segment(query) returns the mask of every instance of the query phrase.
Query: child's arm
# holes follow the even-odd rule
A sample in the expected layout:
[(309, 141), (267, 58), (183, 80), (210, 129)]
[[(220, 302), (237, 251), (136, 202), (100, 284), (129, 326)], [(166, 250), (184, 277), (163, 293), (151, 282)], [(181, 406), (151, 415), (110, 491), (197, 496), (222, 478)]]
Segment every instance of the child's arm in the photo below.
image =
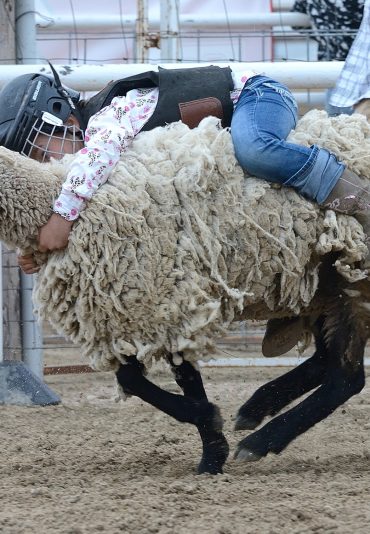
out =
[(126, 104), (126, 98), (120, 97), (113, 100), (111, 104), (95, 115), (90, 119), (85, 136), (85, 147), (78, 152), (70, 168), (67, 178), (62, 187), (62, 191), (54, 204), (54, 213), (45, 226), (40, 229), (39, 236), (39, 251), (45, 251), (57, 250), (67, 246), (69, 235), (74, 221), (78, 218), (80, 213), (101, 185), (106, 182), (110, 174), (119, 160), (121, 154), (131, 143), (137, 132), (133, 126), (131, 114), (133, 109)]

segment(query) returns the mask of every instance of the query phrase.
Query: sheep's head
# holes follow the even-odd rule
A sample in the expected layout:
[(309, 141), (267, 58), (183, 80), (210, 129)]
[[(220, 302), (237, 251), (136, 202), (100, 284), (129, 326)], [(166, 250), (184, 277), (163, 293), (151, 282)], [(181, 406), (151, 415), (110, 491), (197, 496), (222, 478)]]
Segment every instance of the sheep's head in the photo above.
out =
[(52, 212), (53, 199), (57, 196), (61, 181), (53, 171), (53, 165), (39, 163), (19, 154), (0, 147), (0, 239), (12, 248), (17, 247), (24, 249), (33, 248), (40, 227), (46, 223)]

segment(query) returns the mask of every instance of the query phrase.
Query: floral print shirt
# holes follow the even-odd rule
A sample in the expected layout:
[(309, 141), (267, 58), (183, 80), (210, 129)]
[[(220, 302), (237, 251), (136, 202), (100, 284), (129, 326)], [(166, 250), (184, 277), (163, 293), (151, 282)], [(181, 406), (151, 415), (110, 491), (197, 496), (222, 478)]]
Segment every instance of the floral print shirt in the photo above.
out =
[[(54, 204), (54, 211), (67, 220), (75, 220), (100, 186), (106, 182), (110, 174), (118, 162), (122, 153), (127, 149), (153, 113), (158, 99), (158, 88), (134, 89), (127, 93), (125, 97), (115, 97), (110, 104), (90, 118), (85, 134), (85, 147), (80, 150), (73, 161), (61, 192)], [(235, 106), (245, 82), (257, 73), (253, 71), (237, 71), (233, 71), (234, 90), (229, 94)]]

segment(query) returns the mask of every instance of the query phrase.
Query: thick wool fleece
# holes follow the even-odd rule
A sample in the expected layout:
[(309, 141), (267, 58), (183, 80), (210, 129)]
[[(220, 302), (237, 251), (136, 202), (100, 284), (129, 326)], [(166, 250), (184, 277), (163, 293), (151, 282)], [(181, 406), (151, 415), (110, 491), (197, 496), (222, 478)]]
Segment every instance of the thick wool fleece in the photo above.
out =
[[(320, 257), (333, 250), (338, 250), (337, 270), (351, 282), (365, 277), (357, 263), (367, 252), (362, 227), (352, 218), (322, 210), (290, 189), (272, 187), (266, 182), (243, 174), (235, 159), (229, 131), (220, 129), (216, 118), (207, 118), (194, 131), (180, 123), (140, 134), (117, 166), (109, 180), (92, 199), (75, 224), (66, 251), (52, 253), (39, 272), (34, 293), (35, 308), (40, 316), (49, 320), (56, 329), (80, 345), (95, 369), (113, 369), (129, 355), (135, 355), (147, 366), (167, 351), (174, 353), (182, 351), (186, 359), (194, 361), (207, 356), (215, 340), (243, 310), (248, 309), (248, 318), (268, 318), (279, 312), (298, 313), (309, 305), (317, 289)], [(32, 249), (37, 229), (50, 216), (52, 203), (68, 166), (68, 160), (41, 165), (1, 148), (0, 153), (0, 237), (10, 245)], [(369, 177), (370, 131), (368, 123), (360, 116), (328, 118), (325, 112), (312, 111), (303, 118), (290, 139), (308, 145), (315, 143), (328, 147), (360, 174)], [(17, 210), (8, 208), (11, 202), (17, 205)]]

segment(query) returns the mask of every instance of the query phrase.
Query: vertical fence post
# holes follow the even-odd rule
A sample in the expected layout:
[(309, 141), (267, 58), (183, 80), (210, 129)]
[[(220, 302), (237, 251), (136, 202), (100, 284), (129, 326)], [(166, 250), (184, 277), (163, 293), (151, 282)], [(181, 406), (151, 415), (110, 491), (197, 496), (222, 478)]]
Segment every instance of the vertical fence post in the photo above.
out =
[(36, 34), (35, 11), (35, 0), (16, 0), (15, 4), (16, 22), (16, 53), (17, 63), (26, 64), (33, 64), (38, 62), (37, 59), (38, 56), (37, 51)]
[(137, 0), (137, 9), (136, 32), (136, 62), (143, 63), (148, 61), (148, 0)]
[(33, 289), (33, 277), (22, 272), (20, 274), (20, 305), (21, 327), (22, 351), (22, 360), (30, 369), (35, 375), (42, 379), (43, 375), (43, 362), (42, 333), (41, 328), (33, 313), (32, 291)]
[[(33, 369), (37, 363), (37, 375), (28, 367), (27, 362), (23, 361), (23, 342), (22, 335), (36, 324), (30, 308), (30, 299), (25, 311), (22, 315), (21, 284), (21, 278), (15, 252), (2, 247), (1, 261), (2, 260), (1, 278), (2, 326), (2, 357), (0, 361), (0, 404), (10, 404), (43, 405), (58, 404), (60, 399), (42, 380), (42, 371), (40, 358), (32, 360), (32, 349), (41, 350), (41, 338), (35, 347), (31, 347), (31, 353), (25, 352), (31, 361)], [(31, 299), (31, 290), (28, 290), (28, 298)], [(26, 329), (21, 326), (27, 324)]]
[(176, 62), (178, 57), (178, 37), (179, 31), (178, 22), (179, 18), (178, 11), (178, 2), (175, 0), (161, 0), (160, 5), (160, 54), (162, 62)]
[(0, 63), (4, 65), (15, 63), (15, 0), (8, 0), (4, 2), (0, 2)]

